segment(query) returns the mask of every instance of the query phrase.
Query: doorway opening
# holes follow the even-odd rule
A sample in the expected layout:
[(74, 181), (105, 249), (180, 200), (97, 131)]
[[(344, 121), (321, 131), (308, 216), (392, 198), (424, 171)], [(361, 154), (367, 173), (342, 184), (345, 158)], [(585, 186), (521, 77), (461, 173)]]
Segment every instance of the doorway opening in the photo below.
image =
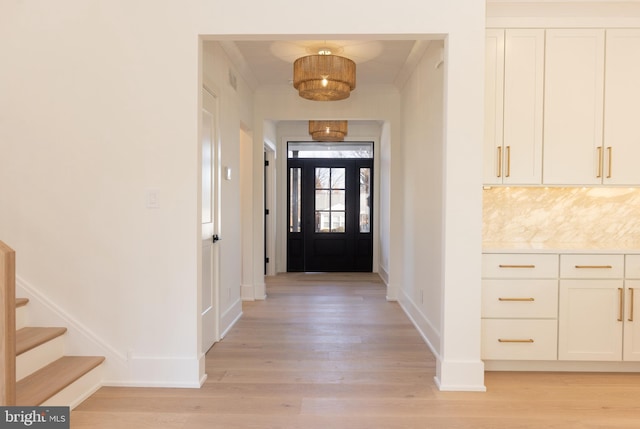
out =
[(287, 245), (287, 272), (318, 272), (322, 271), (357, 272), (371, 272), (373, 265), (373, 234), (371, 225), (373, 220), (373, 142), (287, 142), (287, 217), (288, 222)]

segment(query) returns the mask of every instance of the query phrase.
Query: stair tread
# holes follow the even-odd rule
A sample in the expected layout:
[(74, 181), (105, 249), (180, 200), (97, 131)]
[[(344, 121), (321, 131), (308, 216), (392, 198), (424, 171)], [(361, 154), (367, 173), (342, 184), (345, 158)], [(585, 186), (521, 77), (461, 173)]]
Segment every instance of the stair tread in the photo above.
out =
[(21, 406), (36, 406), (41, 404), (102, 363), (106, 359), (101, 356), (64, 356), (16, 383), (16, 405)]
[(16, 298), (16, 308), (18, 308), (26, 305), (29, 301), (29, 299), (27, 298)]
[(26, 327), (16, 331), (16, 356), (17, 356), (38, 346), (65, 333), (67, 329), (63, 327)]

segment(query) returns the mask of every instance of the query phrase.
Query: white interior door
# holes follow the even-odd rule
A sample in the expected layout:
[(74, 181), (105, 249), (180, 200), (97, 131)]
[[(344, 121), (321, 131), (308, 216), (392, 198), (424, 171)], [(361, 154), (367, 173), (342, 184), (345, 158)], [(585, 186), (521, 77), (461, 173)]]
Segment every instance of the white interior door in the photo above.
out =
[(202, 166), (202, 210), (201, 214), (202, 276), (201, 305), (202, 339), (202, 352), (206, 353), (211, 346), (219, 339), (219, 305), (218, 292), (219, 270), (219, 256), (217, 240), (218, 228), (218, 177), (219, 169), (218, 162), (219, 146), (217, 136), (217, 98), (203, 87), (202, 132), (201, 150)]

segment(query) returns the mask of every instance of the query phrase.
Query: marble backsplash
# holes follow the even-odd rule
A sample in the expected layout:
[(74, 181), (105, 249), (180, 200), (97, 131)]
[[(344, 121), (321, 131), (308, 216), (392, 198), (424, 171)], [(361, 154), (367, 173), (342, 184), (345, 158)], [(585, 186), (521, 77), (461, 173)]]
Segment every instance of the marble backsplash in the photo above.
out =
[(498, 243), (510, 245), (522, 244), (529, 246), (565, 248), (571, 247), (625, 249), (633, 248), (640, 249), (640, 188), (606, 188), (602, 187), (586, 188), (568, 187), (564, 188), (522, 187), (494, 187), (483, 191), (483, 242), (488, 243)]

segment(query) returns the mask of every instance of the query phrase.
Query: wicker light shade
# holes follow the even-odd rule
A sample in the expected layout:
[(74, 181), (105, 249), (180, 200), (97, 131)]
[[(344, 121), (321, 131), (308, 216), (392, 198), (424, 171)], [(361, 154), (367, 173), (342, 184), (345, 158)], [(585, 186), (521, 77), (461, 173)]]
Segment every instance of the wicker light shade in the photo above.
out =
[(343, 141), (348, 132), (348, 122), (345, 120), (337, 120), (319, 121), (309, 120), (309, 134), (312, 136), (313, 140), (320, 141)]
[(349, 97), (350, 93), (355, 87), (355, 63), (351, 60), (344, 57), (333, 55), (322, 55), (311, 55), (299, 58), (294, 62), (293, 69), (293, 87), (298, 90), (300, 96), (306, 99), (318, 101), (332, 101), (345, 99)]

